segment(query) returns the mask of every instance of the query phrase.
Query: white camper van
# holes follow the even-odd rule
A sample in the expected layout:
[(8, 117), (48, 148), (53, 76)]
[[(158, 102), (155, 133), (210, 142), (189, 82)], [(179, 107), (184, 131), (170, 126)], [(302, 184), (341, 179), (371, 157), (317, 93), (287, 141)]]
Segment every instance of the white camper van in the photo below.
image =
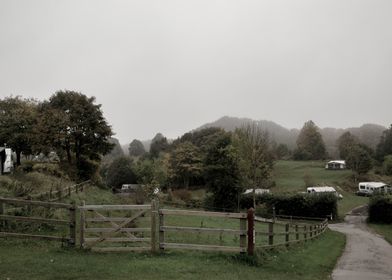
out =
[(368, 195), (372, 195), (376, 193), (391, 193), (392, 191), (392, 187), (382, 182), (360, 182), (358, 186), (358, 190), (357, 194), (359, 195), (363, 195), (367, 196)]
[(4, 174), (11, 173), (13, 170), (13, 154), (11, 148), (0, 147), (0, 174)]
[(335, 195), (335, 196), (339, 198), (343, 198), (343, 196), (336, 191), (335, 188), (328, 186), (321, 186), (319, 187), (308, 187), (307, 189), (307, 193), (312, 194), (316, 194), (331, 193)]

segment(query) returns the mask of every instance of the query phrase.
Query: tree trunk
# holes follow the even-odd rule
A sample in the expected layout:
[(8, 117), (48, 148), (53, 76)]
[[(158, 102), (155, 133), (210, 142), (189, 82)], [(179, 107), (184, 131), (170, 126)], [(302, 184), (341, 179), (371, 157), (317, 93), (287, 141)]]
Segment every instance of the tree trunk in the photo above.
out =
[(21, 165), (21, 151), (19, 150), (14, 151), (16, 152), (16, 165), (19, 166)]

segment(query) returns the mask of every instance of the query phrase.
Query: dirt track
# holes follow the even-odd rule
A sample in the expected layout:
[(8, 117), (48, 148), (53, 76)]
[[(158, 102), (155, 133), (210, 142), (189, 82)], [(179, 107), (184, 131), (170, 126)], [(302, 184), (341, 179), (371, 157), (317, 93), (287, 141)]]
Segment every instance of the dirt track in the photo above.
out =
[(366, 224), (366, 216), (361, 215), (361, 212), (354, 215), (347, 215), (344, 223), (334, 224), (328, 225), (332, 229), (344, 233), (347, 237), (347, 242), (345, 250), (334, 270), (332, 276), (333, 280), (374, 280), (392, 280), (392, 246), (381, 237), (370, 230)]

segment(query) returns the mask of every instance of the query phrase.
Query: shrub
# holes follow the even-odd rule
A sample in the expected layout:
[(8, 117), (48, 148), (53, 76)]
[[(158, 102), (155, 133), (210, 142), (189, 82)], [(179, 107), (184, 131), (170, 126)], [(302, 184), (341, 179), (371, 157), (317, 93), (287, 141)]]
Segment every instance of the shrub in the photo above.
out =
[(179, 189), (172, 192), (174, 198), (177, 198), (185, 202), (189, 202), (191, 199), (191, 194), (188, 190), (184, 189)]
[(369, 208), (369, 221), (371, 222), (384, 223), (392, 223), (392, 195), (388, 195), (384, 196), (380, 195), (376, 195), (378, 196), (375, 196), (370, 199)]
[(64, 173), (60, 170), (60, 168), (57, 164), (43, 163), (36, 163), (32, 168), (32, 170), (38, 172), (43, 173), (61, 178), (62, 177), (64, 177)]
[[(271, 216), (273, 211), (273, 207), (275, 207), (275, 211), (277, 215), (299, 216), (306, 217), (316, 217), (323, 218), (332, 214), (334, 218), (338, 216), (337, 205), (337, 196), (330, 194), (322, 194), (318, 195), (310, 194), (297, 194), (293, 195), (283, 194), (278, 195), (266, 194), (256, 196), (256, 204), (263, 204), (262, 208), (263, 208), (262, 212), (267, 216)], [(253, 197), (249, 195), (241, 197), (240, 203), (242, 208), (248, 208), (253, 206)]]
[(389, 155), (385, 157), (382, 167), (383, 171), (384, 174), (390, 176), (392, 175), (392, 155)]

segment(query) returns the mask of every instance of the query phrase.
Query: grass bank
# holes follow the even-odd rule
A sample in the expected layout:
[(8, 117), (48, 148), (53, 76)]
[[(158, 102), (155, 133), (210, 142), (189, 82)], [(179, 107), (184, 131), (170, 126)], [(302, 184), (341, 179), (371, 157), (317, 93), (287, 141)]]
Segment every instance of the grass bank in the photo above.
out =
[(345, 239), (343, 235), (337, 232), (327, 231), (325, 235), (304, 245), (297, 245), (291, 249), (266, 253), (255, 264), (248, 258), (237, 255), (229, 255), (209, 253), (177, 252), (166, 252), (160, 255), (140, 254), (100, 254), (60, 248), (57, 244), (53, 243), (8, 240), (0, 239), (0, 265), (1, 277), (13, 279), (203, 279), (272, 279), (292, 280), (301, 279), (329, 279), (333, 268), (345, 245)]
[(378, 234), (382, 235), (385, 239), (387, 241), (391, 244), (392, 244), (392, 224), (380, 224), (368, 223), (368, 226), (378, 233)]

